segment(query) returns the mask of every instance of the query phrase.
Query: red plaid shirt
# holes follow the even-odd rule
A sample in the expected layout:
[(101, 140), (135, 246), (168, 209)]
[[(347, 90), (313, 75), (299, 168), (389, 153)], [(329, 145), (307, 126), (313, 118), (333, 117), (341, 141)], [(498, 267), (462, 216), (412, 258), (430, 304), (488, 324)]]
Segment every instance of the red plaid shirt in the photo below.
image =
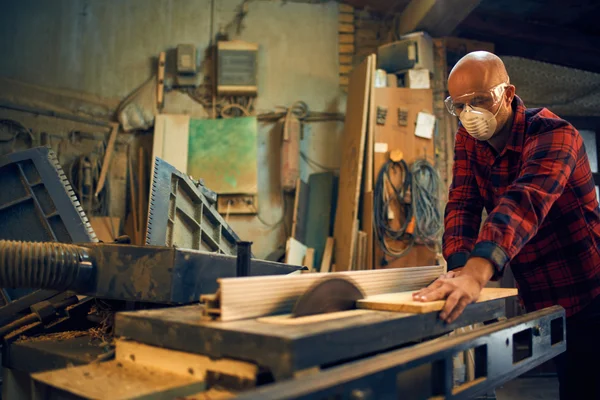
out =
[[(491, 261), (496, 270), (494, 280), (500, 277), (505, 266), (510, 265), (519, 290), (519, 295), (528, 312), (554, 305), (562, 305), (568, 317), (580, 310), (600, 293), (600, 211), (590, 166), (581, 136), (575, 128), (546, 109), (526, 109), (521, 99), (515, 96), (512, 135), (503, 151), (499, 154), (486, 142), (476, 141), (461, 125), (456, 135), (453, 177), (445, 213), (445, 229), (443, 237), (443, 252), (450, 270), (464, 265), (469, 257), (482, 257)], [(481, 219), (483, 206), (489, 215), (481, 227)]]

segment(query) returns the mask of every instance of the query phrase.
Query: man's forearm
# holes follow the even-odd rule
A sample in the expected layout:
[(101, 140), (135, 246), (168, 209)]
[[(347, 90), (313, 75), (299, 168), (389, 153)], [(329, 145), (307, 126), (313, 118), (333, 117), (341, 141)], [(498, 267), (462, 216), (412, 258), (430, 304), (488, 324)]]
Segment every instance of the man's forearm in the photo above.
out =
[(467, 262), (461, 271), (461, 275), (469, 275), (476, 279), (482, 288), (483, 288), (494, 275), (495, 271), (493, 264), (488, 260), (484, 258), (478, 257), (471, 257)]

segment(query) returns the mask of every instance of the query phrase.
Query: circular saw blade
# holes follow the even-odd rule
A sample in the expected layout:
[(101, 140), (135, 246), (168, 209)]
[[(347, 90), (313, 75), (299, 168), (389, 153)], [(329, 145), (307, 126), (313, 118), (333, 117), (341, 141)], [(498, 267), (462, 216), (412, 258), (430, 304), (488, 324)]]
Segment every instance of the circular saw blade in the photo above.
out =
[(316, 282), (297, 300), (292, 313), (293, 318), (312, 315), (334, 312), (356, 309), (356, 301), (364, 298), (364, 294), (351, 279), (344, 277), (327, 277)]

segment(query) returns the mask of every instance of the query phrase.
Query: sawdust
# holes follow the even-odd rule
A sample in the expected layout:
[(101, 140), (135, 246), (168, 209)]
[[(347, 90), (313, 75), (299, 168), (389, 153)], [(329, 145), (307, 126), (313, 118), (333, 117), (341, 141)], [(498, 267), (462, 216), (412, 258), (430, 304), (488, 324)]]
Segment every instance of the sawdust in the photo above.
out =
[(63, 332), (59, 332), (30, 337), (28, 337), (25, 335), (21, 335), (16, 341), (16, 343), (23, 342), (31, 342), (56, 341), (60, 341), (72, 339), (79, 337), (86, 336), (90, 336), (90, 331), (64, 331)]

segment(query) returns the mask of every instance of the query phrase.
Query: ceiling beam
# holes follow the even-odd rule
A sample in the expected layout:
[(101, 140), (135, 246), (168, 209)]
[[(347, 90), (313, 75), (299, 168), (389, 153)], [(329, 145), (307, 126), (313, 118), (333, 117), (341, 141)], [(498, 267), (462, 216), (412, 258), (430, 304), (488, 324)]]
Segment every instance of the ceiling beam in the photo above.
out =
[(597, 44), (600, 40), (600, 36), (592, 36), (557, 27), (530, 23), (476, 13), (472, 13), (460, 25), (457, 32), (458, 36), (465, 38), (493, 42), (495, 46), (495, 53), (502, 56), (516, 56), (589, 71), (600, 72), (600, 48)]
[(402, 35), (408, 33), (416, 31), (424, 31), (434, 37), (438, 37), (447, 36), (454, 31), (459, 24), (479, 5), (480, 0), (412, 0), (400, 15), (398, 35)]

